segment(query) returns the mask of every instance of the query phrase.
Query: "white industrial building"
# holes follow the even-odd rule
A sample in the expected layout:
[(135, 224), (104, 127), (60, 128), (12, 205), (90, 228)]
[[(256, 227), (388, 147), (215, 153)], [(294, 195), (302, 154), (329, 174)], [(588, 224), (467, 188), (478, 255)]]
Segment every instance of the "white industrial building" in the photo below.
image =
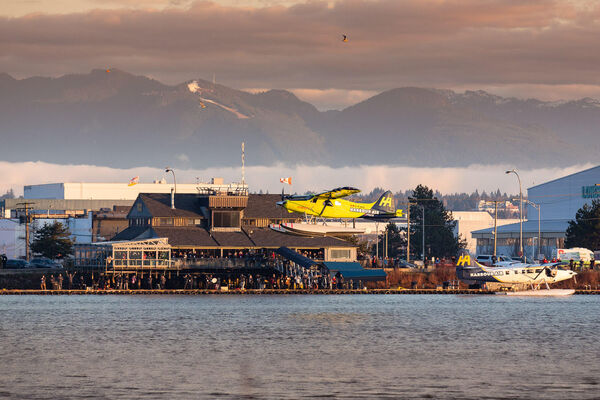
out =
[[(24, 199), (53, 199), (76, 200), (129, 200), (134, 201), (140, 193), (170, 193), (174, 185), (163, 179), (149, 183), (138, 183), (130, 186), (128, 183), (106, 183), (72, 182), (29, 185), (24, 187)], [(223, 183), (223, 178), (214, 178), (208, 183), (181, 183), (176, 185), (176, 192), (179, 194), (197, 194), (200, 188), (224, 192), (238, 190), (244, 187), (247, 191), (247, 185), (238, 183), (226, 184)]]
[[(527, 220), (523, 222), (523, 241), (524, 253), (528, 259), (535, 259), (539, 253), (550, 259), (553, 249), (564, 248), (565, 234), (569, 221), (575, 219), (576, 212), (585, 204), (591, 204), (593, 200), (600, 199), (600, 165), (583, 171), (528, 188), (527, 193), (528, 202), (524, 202), (524, 208), (527, 207)], [(497, 247), (497, 254), (516, 256), (519, 252), (520, 224), (518, 223), (503, 226), (498, 228)], [(494, 237), (493, 228), (473, 231), (473, 237), (477, 239), (477, 254), (493, 254)]]
[[(29, 208), (28, 213), (31, 219), (30, 228), (31, 232), (47, 223), (61, 222), (71, 233), (71, 239), (77, 243), (90, 243), (95, 240), (93, 229), (94, 225), (93, 212), (112, 210), (114, 206), (130, 207), (140, 193), (170, 193), (174, 187), (173, 183), (167, 183), (165, 179), (151, 183), (138, 183), (130, 186), (126, 183), (108, 183), (70, 182), (30, 185), (24, 186), (24, 199), (0, 199), (0, 254), (5, 254), (10, 258), (25, 257), (25, 208)], [(212, 178), (209, 183), (181, 183), (176, 185), (176, 194), (195, 194), (208, 191), (224, 193), (239, 191), (247, 191), (247, 185), (243, 183), (224, 184), (223, 178)]]
[[(477, 239), (473, 237), (472, 232), (478, 230), (490, 228), (494, 228), (494, 218), (486, 211), (452, 211), (452, 215), (456, 225), (454, 229), (454, 235), (467, 241), (466, 249), (474, 254), (477, 250)], [(520, 221), (517, 219), (497, 219), (497, 226), (501, 226), (511, 224)]]

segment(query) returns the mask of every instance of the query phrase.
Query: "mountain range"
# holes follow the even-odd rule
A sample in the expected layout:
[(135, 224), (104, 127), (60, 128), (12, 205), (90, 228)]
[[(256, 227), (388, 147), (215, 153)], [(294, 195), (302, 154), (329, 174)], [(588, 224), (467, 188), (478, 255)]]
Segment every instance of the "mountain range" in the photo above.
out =
[(122, 167), (171, 165), (180, 168), (199, 168), (240, 165), (240, 142), (245, 141), (247, 165), (271, 165), (275, 163), (340, 166), (380, 164), (439, 167), (455, 167), (476, 164), (509, 164), (518, 167), (554, 167), (597, 161), (599, 149), (600, 101), (588, 98), (571, 101), (555, 102), (501, 97), (482, 91), (457, 92), (438, 89), (407, 87), (389, 90), (342, 110), (321, 111), (286, 90), (273, 90), (257, 93), (249, 93), (199, 79), (175, 85), (166, 85), (156, 80), (115, 69), (94, 70), (87, 74), (70, 74), (58, 78), (36, 77), (17, 80), (5, 73), (0, 74), (0, 161), (43, 161), (62, 164), (88, 164)]

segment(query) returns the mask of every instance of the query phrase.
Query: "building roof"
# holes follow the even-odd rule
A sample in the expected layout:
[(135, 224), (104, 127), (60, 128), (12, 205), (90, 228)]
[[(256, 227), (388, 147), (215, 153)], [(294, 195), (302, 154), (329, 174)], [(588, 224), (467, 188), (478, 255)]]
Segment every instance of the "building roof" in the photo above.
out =
[(289, 213), (283, 208), (276, 205), (277, 202), (281, 201), (281, 195), (277, 194), (250, 194), (248, 197), (248, 203), (246, 208), (244, 211), (244, 218), (271, 218), (275, 219), (280, 218), (302, 218), (302, 215), (297, 213)]
[(59, 210), (63, 211), (68, 210), (91, 210), (98, 211), (104, 208), (112, 208), (115, 206), (122, 206), (127, 207), (127, 211), (135, 201), (131, 200), (75, 200), (53, 199), (4, 199), (0, 200), (0, 205), (7, 209), (13, 209), (23, 207), (18, 203), (28, 202), (33, 210)]
[(180, 246), (207, 247), (219, 247), (219, 243), (214, 240), (206, 229), (199, 227), (153, 227), (154, 237), (164, 237), (168, 238), (170, 244), (175, 247)]
[(197, 194), (175, 194), (175, 209), (171, 209), (171, 195), (162, 193), (142, 193), (138, 196), (145, 204), (150, 214), (154, 217), (178, 217), (199, 218), (203, 218), (200, 208)]
[(255, 247), (255, 245), (246, 234), (245, 232), (235, 231), (227, 232), (213, 231), (212, 234), (213, 239), (221, 246), (224, 247), (232, 246), (233, 247)]
[(558, 181), (570, 178), (576, 177), (579, 175), (585, 174), (590, 172), (596, 170), (600, 173), (600, 166), (597, 166), (565, 176), (536, 185), (529, 187), (528, 190), (557, 182)]
[[(563, 237), (568, 226), (568, 222), (564, 220), (541, 220), (539, 226), (537, 220), (528, 220), (523, 222), (523, 235), (529, 237), (538, 236), (538, 227), (541, 232), (542, 237)], [(519, 237), (520, 233), (520, 224), (518, 223), (497, 226), (498, 237)], [(489, 236), (493, 236), (494, 227), (478, 230), (472, 232), (473, 237), (477, 237), (481, 238)]]
[(356, 247), (355, 245), (343, 240), (331, 237), (311, 237), (299, 236), (278, 232), (268, 228), (253, 228), (246, 228), (247, 234), (257, 247), (262, 247), (277, 248), (281, 247), (296, 248), (312, 248), (335, 247)]
[(486, 211), (451, 211), (453, 219), (457, 221), (493, 221), (493, 217)]
[(332, 237), (310, 237), (298, 236), (277, 232), (268, 228), (254, 228), (243, 231), (233, 231), (227, 232), (215, 231), (211, 233), (204, 228), (195, 226), (187, 227), (128, 227), (110, 240), (131, 240), (139, 238), (164, 237), (168, 238), (170, 244), (175, 247), (225, 247), (248, 248), (256, 247), (263, 248), (278, 248), (282, 246), (296, 248), (351, 247), (356, 247), (352, 243)]
[(149, 227), (145, 226), (131, 226), (118, 233), (109, 240), (114, 241), (133, 240), (139, 237), (145, 232), (149, 230)]

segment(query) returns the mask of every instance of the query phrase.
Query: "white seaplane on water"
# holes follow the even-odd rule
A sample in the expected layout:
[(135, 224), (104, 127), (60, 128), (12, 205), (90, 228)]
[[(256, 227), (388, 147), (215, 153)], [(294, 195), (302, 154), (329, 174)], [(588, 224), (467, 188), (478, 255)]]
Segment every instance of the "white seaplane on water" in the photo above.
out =
[[(456, 267), (457, 278), (470, 285), (490, 283), (499, 283), (508, 288), (529, 287), (531, 290), (526, 290), (502, 293), (517, 295), (546, 296), (550, 295), (557, 296), (574, 294), (574, 289), (550, 289), (549, 284), (575, 278), (576, 272), (566, 269), (564, 262), (539, 264), (532, 264), (517, 262), (500, 262), (491, 267), (487, 267), (477, 262), (468, 252), (464, 251), (460, 255)], [(541, 289), (542, 285), (546, 288)]]

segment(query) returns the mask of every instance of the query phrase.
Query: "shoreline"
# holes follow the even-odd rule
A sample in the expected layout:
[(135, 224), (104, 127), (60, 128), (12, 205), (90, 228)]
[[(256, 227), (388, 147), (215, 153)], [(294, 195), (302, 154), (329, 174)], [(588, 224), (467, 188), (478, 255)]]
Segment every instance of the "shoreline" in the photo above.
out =
[[(352, 295), (361, 294), (366, 295), (415, 295), (420, 294), (453, 295), (461, 294), (470, 295), (494, 295), (494, 291), (474, 289), (368, 289), (364, 290), (356, 289), (308, 290), (294, 289), (270, 289), (228, 290), (184, 289), (160, 289), (151, 290), (147, 289), (131, 290), (53, 290), (18, 289), (1, 289), (0, 296), (5, 295), (338, 295), (347, 294)], [(574, 295), (600, 295), (600, 290), (576, 290)]]

